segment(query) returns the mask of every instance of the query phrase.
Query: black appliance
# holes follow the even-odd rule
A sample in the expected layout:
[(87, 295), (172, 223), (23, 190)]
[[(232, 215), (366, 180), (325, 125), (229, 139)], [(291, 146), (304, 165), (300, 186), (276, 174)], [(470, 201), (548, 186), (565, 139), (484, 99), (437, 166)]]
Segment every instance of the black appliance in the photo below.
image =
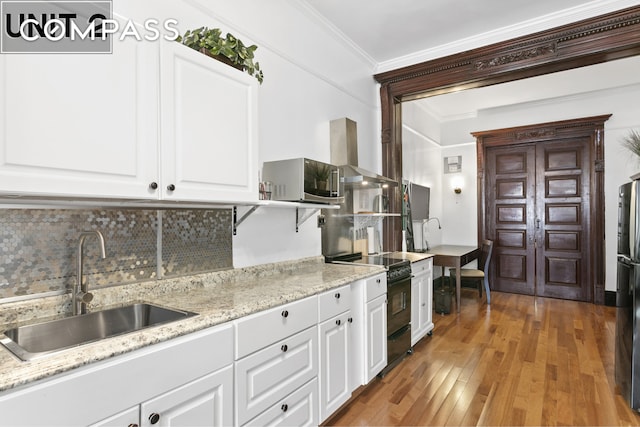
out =
[(411, 338), (411, 266), (408, 260), (394, 258), (390, 255), (363, 256), (359, 253), (325, 257), (326, 262), (350, 262), (362, 264), (382, 266), (386, 269), (387, 283), (387, 365), (379, 375), (384, 376), (403, 359), (406, 354), (412, 353)]
[(632, 409), (640, 411), (640, 329), (638, 323), (640, 317), (640, 181), (635, 180), (620, 187), (618, 197), (618, 236), (616, 312), (615, 378), (622, 395), (627, 401)]

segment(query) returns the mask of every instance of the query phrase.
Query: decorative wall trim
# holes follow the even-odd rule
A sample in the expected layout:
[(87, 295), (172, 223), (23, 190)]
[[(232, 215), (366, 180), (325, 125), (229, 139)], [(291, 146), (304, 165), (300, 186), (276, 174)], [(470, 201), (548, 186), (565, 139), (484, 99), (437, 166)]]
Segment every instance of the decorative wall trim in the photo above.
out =
[(527, 60), (541, 56), (554, 54), (557, 50), (554, 42), (545, 46), (533, 47), (503, 55), (491, 59), (483, 60), (479, 60), (475, 62), (474, 67), (475, 71), (482, 71), (492, 67), (497, 67), (510, 64), (514, 62)]

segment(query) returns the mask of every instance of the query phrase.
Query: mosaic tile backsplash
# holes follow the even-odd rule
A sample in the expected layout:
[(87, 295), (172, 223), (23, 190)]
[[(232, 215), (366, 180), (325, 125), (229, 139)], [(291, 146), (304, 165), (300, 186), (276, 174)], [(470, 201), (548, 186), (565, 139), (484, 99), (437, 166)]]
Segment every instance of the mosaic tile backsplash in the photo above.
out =
[(84, 243), (84, 277), (91, 288), (140, 282), (155, 278), (174, 277), (203, 272), (232, 268), (232, 240), (231, 211), (227, 209), (116, 210), (28, 209), (0, 209), (0, 299), (34, 295), (45, 292), (69, 290), (76, 280), (76, 261), (79, 233), (85, 230), (99, 230), (105, 237), (106, 259), (100, 257), (98, 242), (95, 237), (87, 237)]

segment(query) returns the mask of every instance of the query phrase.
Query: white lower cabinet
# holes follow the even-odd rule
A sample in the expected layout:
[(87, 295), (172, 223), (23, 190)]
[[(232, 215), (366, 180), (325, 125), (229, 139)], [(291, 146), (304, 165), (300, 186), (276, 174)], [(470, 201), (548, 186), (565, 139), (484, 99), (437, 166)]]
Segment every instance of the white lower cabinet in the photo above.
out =
[[(341, 305), (343, 300), (351, 301), (351, 290), (348, 286), (319, 295), (319, 311), (321, 315), (321, 322), (318, 327), (320, 356), (319, 384), (320, 408), (320, 422), (324, 421), (343, 404), (350, 398), (353, 390), (351, 380), (351, 328), (353, 320), (349, 304)], [(341, 314), (325, 319), (336, 312)]]
[(433, 262), (432, 258), (428, 258), (411, 264), (412, 269), (411, 290), (412, 294), (411, 305), (411, 315), (412, 335), (411, 340), (412, 346), (433, 330), (434, 326), (432, 319), (433, 285)]
[(366, 384), (386, 366), (386, 278), (385, 273), (333, 290), (244, 317), (231, 322), (98, 362), (25, 386), (0, 393), (0, 424), (15, 426), (47, 425), (52, 426), (86, 425), (95, 427), (116, 426), (209, 426), (282, 425), (315, 426), (324, 421), (345, 403), (357, 387)]
[(93, 424), (92, 427), (123, 426), (132, 426), (137, 425), (145, 427), (152, 426), (228, 426), (232, 424), (233, 416), (232, 406), (233, 370), (233, 364), (225, 368), (159, 396), (100, 422)]
[(387, 330), (386, 326), (387, 320), (387, 297), (386, 294), (371, 301), (366, 304), (366, 324), (367, 328), (366, 351), (366, 384), (370, 381), (387, 366)]
[(278, 402), (303, 385), (317, 376), (317, 328), (314, 326), (265, 348), (236, 362), (236, 408), (237, 424), (242, 425), (266, 410), (277, 406)]
[(233, 328), (231, 324), (226, 324), (154, 345), (100, 362), (95, 363), (22, 387), (0, 393), (1, 425), (22, 426), (44, 425), (48, 426), (111, 425), (150, 425), (149, 416), (155, 413), (160, 417), (155, 425), (230, 425), (233, 415)]
[[(316, 295), (244, 317), (235, 321), (235, 424), (241, 426), (248, 424), (276, 423), (294, 424), (302, 412), (307, 414), (301, 418), (309, 417), (314, 425), (318, 425), (317, 385), (318, 363), (318, 300)], [(314, 385), (313, 404), (306, 409), (301, 401), (294, 405), (290, 399), (312, 380)]]
[(386, 324), (387, 316), (386, 275), (384, 273), (352, 283), (352, 318), (353, 318), (351, 346), (351, 385), (352, 391), (359, 386), (368, 384), (387, 364), (387, 331)]

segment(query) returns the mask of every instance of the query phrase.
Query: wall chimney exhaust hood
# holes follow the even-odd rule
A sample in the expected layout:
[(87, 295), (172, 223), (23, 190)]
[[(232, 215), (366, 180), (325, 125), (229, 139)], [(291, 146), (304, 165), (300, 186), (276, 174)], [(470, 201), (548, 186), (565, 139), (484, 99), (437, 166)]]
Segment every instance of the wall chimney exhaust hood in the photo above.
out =
[(343, 118), (330, 121), (330, 149), (331, 163), (335, 165), (340, 165), (343, 174), (342, 179), (346, 185), (361, 186), (371, 185), (373, 187), (398, 187), (398, 182), (389, 178), (364, 169), (358, 166), (357, 145), (357, 126), (356, 122), (347, 118)]
[(351, 165), (344, 165), (339, 167), (341, 167), (343, 175), (343, 180), (345, 184), (360, 185), (364, 186), (369, 184), (377, 186), (390, 187), (398, 186), (398, 182), (384, 176), (376, 174), (370, 171)]

